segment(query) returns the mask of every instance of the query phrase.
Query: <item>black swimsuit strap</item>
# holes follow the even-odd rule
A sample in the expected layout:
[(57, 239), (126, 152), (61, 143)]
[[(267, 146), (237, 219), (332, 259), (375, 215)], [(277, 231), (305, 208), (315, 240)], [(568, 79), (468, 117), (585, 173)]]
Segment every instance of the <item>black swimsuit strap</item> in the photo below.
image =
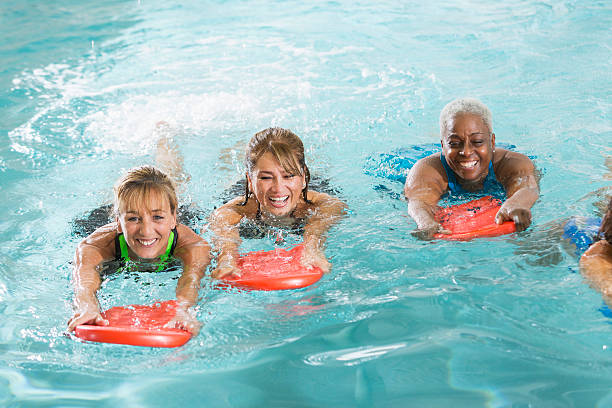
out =
[(122, 233), (117, 233), (115, 236), (114, 240), (115, 252), (115, 260), (119, 260), (122, 259), (121, 252), (120, 244), (119, 235), (122, 235)]
[(174, 239), (173, 239), (169, 253), (169, 255), (173, 255), (175, 249), (177, 245), (179, 237), (178, 234), (177, 227), (176, 227), (172, 229), (172, 231), (174, 234)]

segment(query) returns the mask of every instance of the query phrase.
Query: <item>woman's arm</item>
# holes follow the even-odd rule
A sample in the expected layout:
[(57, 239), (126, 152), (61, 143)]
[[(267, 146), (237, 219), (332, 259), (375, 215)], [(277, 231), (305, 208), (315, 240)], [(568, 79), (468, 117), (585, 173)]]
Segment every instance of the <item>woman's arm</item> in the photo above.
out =
[(500, 224), (506, 221), (514, 221), (518, 231), (523, 231), (531, 224), (531, 208), (537, 200), (539, 196), (539, 190), (537, 180), (535, 174), (535, 168), (530, 159), (526, 156), (515, 152), (505, 151), (498, 167), (496, 173), (506, 192), (507, 199), (502, 205), (495, 218), (496, 223)]
[(304, 234), (303, 238), (305, 250), (302, 259), (302, 263), (306, 266), (320, 267), (326, 273), (330, 271), (330, 265), (325, 256), (323, 250), (324, 243), (326, 238), (325, 233), (346, 213), (347, 205), (337, 198), (324, 193), (320, 193), (311, 191), (309, 194), (309, 199), (313, 204), (313, 208), (309, 210), (308, 219), (304, 229)]
[(101, 281), (99, 271), (99, 267), (103, 262), (112, 258), (108, 246), (109, 238), (112, 242), (112, 237), (114, 233), (114, 224), (109, 224), (109, 226), (102, 227), (84, 240), (78, 246), (75, 254), (72, 278), (75, 293), (74, 298), (74, 305), (75, 311), (72, 317), (68, 323), (68, 330), (73, 331), (80, 324), (86, 324), (107, 325), (109, 322), (102, 318), (96, 293), (100, 287)]
[(435, 214), (438, 209), (437, 203), (444, 192), (448, 184), (444, 179), (439, 168), (436, 167), (436, 163), (440, 162), (439, 155), (433, 155), (420, 160), (414, 165), (408, 174), (404, 188), (404, 194), (408, 202), (408, 213), (417, 224), (417, 236), (423, 239), (431, 239), (435, 233), (450, 233), (441, 226), (435, 219)]
[(592, 287), (601, 292), (606, 303), (612, 307), (612, 246), (604, 239), (593, 244), (580, 258), (580, 269), (584, 277), (588, 280)]
[(242, 197), (238, 197), (213, 212), (209, 226), (213, 234), (213, 244), (215, 249), (218, 253), (217, 260), (217, 267), (212, 273), (212, 278), (220, 278), (232, 274), (238, 274), (239, 276), (240, 271), (236, 263), (239, 255), (238, 251), (241, 241), (237, 225), (245, 215), (246, 208), (237, 204), (244, 200)]
[(178, 225), (179, 242), (175, 251), (175, 256), (181, 260), (183, 265), (183, 271), (177, 283), (176, 294), (178, 302), (185, 304), (189, 307), (196, 304), (201, 281), (210, 262), (210, 247), (206, 241), (189, 228), (183, 225)]
[(201, 325), (189, 308), (196, 304), (201, 281), (210, 262), (210, 247), (207, 242), (186, 226), (179, 224), (177, 228), (179, 239), (174, 255), (183, 262), (183, 271), (177, 283), (176, 296), (179, 305), (176, 315), (166, 326), (178, 328), (192, 332), (195, 336), (198, 332)]

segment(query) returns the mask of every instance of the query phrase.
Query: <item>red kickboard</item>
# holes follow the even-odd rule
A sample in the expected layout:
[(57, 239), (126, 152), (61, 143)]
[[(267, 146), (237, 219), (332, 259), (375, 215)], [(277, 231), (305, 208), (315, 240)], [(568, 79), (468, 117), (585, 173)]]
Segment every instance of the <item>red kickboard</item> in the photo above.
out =
[(276, 290), (299, 289), (314, 284), (324, 275), (320, 268), (308, 268), (302, 265), (301, 260), (304, 249), (304, 245), (299, 245), (289, 250), (280, 248), (270, 251), (258, 251), (241, 255), (237, 262), (241, 272), (241, 277), (230, 276), (220, 279), (233, 286), (250, 289), (261, 290)]
[(449, 234), (435, 234), (433, 238), (448, 240), (470, 240), (474, 238), (487, 237), (492, 237), (512, 233), (516, 231), (516, 227), (513, 221), (506, 221), (501, 224), (495, 224), (495, 217), (501, 206), (501, 201), (490, 196), (486, 196), (466, 203), (439, 209), (435, 217), (442, 227), (452, 232)]
[(108, 326), (88, 325), (80, 325), (76, 327), (75, 332), (77, 337), (88, 341), (129, 345), (151, 347), (179, 347), (186, 343), (191, 337), (191, 333), (185, 330), (163, 327), (176, 315), (176, 300), (157, 302), (152, 305), (132, 305), (121, 307), (114, 307), (102, 313), (103, 317), (110, 322)]

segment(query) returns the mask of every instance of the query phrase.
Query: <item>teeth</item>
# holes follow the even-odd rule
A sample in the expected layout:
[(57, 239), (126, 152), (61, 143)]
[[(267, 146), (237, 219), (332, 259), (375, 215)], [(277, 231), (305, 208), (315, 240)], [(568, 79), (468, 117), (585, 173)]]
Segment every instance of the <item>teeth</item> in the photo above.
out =
[(137, 240), (144, 246), (149, 246), (153, 244), (156, 240), (157, 239), (153, 239), (151, 240)]
[(477, 162), (478, 161), (471, 161), (469, 162), (464, 162), (460, 163), (461, 167), (466, 168), (472, 168), (476, 166)]
[(285, 197), (272, 198), (271, 196), (270, 200), (272, 201), (279, 202), (284, 201), (289, 197), (287, 196), (283, 196)]

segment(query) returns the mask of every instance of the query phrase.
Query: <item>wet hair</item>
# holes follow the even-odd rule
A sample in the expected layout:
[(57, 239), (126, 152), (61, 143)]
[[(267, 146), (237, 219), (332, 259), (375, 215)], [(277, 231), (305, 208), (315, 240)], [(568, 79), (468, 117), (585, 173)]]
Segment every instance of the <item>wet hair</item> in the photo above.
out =
[(440, 136), (442, 137), (446, 129), (448, 129), (449, 124), (459, 115), (464, 114), (473, 114), (481, 117), (484, 123), (488, 127), (490, 134), (492, 131), (492, 115), (487, 106), (477, 99), (473, 98), (460, 98), (452, 101), (443, 108), (440, 114)]
[(598, 234), (598, 239), (605, 239), (608, 243), (612, 244), (612, 198), (611, 198), (605, 215), (604, 215)]
[[(252, 173), (259, 159), (266, 153), (271, 153), (287, 173), (305, 175), (305, 185), (302, 191), (302, 195), (305, 202), (310, 203), (307, 197), (308, 188), (310, 180), (310, 173), (305, 161), (304, 147), (300, 138), (289, 130), (276, 127), (263, 130), (255, 134), (251, 139), (247, 147), (245, 158), (245, 165), (248, 175)], [(240, 205), (246, 205), (252, 193), (249, 189), (248, 179), (245, 188), (245, 201)]]
[(132, 209), (145, 203), (149, 202), (153, 195), (158, 194), (166, 197), (168, 201), (172, 213), (175, 213), (178, 203), (174, 184), (171, 180), (165, 173), (153, 166), (146, 165), (133, 168), (127, 171), (116, 183), (114, 187), (114, 197), (113, 212), (115, 216), (118, 216), (121, 210)]

